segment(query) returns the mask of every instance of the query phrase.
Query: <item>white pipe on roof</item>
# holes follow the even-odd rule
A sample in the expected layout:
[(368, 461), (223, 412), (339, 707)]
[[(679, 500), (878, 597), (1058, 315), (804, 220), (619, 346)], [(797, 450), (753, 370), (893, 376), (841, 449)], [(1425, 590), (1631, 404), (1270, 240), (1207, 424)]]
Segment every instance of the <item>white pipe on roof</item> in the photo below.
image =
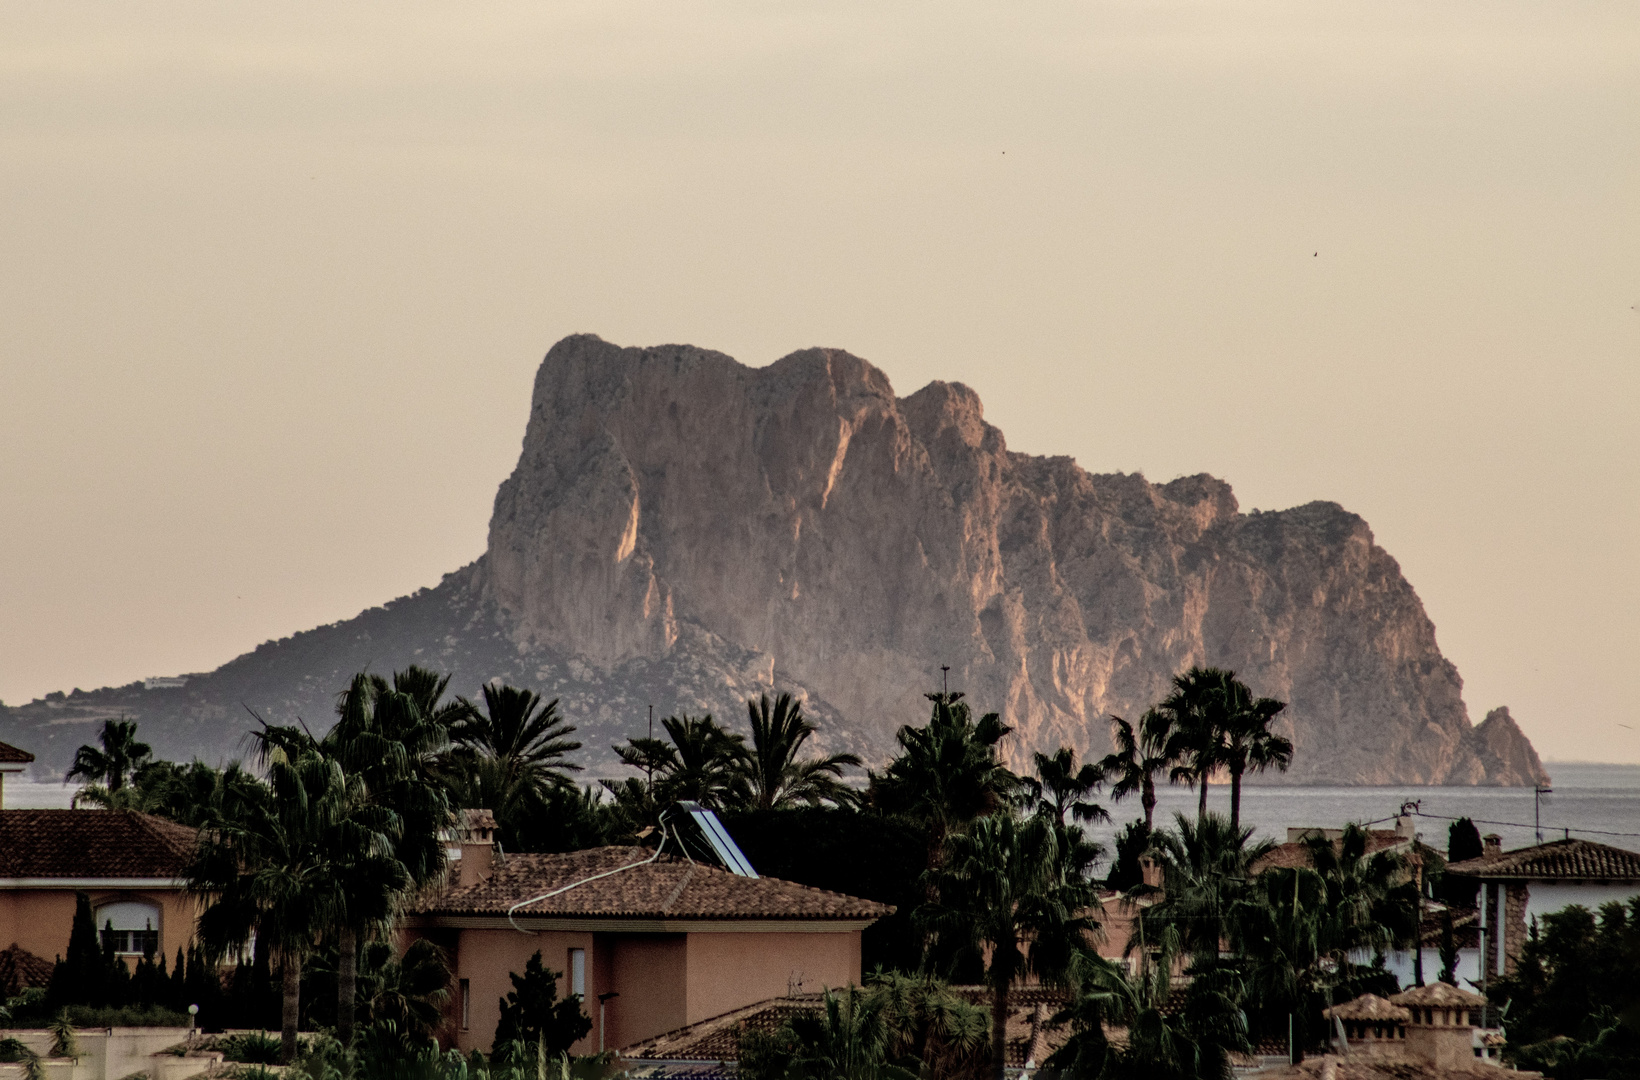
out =
[(584, 878), (544, 894), (521, 901), (511, 906), (507, 912), (507, 919), (514, 929), (526, 934), (533, 934), (537, 931), (527, 930), (516, 923), (515, 912), (520, 908), (559, 895), (579, 886), (632, 869), (653, 863), (662, 854), (667, 833), (665, 820), (669, 811), (663, 811), (659, 819), (659, 824), (662, 834), (661, 840), (652, 856), (648, 859), (630, 864)]

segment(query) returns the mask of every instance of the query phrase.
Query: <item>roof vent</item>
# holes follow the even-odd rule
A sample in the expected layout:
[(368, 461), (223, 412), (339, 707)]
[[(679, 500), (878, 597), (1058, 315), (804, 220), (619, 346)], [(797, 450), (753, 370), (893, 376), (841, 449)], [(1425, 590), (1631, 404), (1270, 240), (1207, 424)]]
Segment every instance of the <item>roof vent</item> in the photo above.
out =
[(678, 828), (678, 835), (688, 854), (710, 855), (726, 869), (739, 876), (757, 878), (758, 874), (733, 840), (714, 812), (700, 806), (697, 802), (680, 800), (677, 804), (690, 818), (694, 828)]

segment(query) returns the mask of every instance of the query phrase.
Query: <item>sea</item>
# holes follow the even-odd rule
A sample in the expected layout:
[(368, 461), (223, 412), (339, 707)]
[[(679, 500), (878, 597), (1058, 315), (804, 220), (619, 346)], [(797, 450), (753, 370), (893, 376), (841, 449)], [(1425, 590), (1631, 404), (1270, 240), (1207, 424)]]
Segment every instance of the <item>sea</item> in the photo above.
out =
[[(1545, 766), (1552, 778), (1550, 790), (1539, 795), (1529, 788), (1394, 786), (1335, 787), (1249, 784), (1243, 790), (1242, 819), (1260, 835), (1283, 842), (1290, 827), (1339, 827), (1350, 822), (1384, 826), (1405, 806), (1413, 812), (1418, 830), (1430, 845), (1445, 850), (1449, 822), (1463, 816), (1474, 820), (1482, 833), (1499, 833), (1506, 850), (1529, 845), (1538, 838), (1581, 837), (1640, 852), (1640, 765), (1548, 761)], [(11, 776), (4, 784), (6, 808), (68, 807), (76, 787), (50, 781), (27, 781)], [(1185, 786), (1158, 788), (1157, 824), (1170, 824), (1175, 813), (1195, 814), (1196, 794)], [(1108, 845), (1121, 826), (1143, 814), (1135, 797), (1107, 806), (1113, 822), (1094, 826), (1095, 838)], [(1229, 785), (1214, 785), (1209, 792), (1209, 807), (1228, 814)]]
[[(1465, 816), (1474, 821), (1482, 834), (1498, 833), (1506, 850), (1571, 835), (1640, 851), (1640, 765), (1578, 762), (1547, 762), (1544, 767), (1551, 777), (1550, 789), (1458, 786), (1298, 786), (1254, 783), (1243, 786), (1241, 819), (1260, 836), (1285, 842), (1289, 827), (1336, 828), (1350, 822), (1387, 827), (1404, 806), (1413, 814), (1418, 833), (1432, 846), (1444, 851), (1450, 821)], [(1185, 786), (1158, 788), (1157, 825), (1172, 823), (1174, 813), (1196, 814), (1197, 794)], [(1096, 828), (1097, 838), (1107, 844), (1121, 825), (1143, 814), (1134, 797), (1108, 808), (1113, 822)], [(1209, 808), (1228, 814), (1228, 784), (1209, 787)]]

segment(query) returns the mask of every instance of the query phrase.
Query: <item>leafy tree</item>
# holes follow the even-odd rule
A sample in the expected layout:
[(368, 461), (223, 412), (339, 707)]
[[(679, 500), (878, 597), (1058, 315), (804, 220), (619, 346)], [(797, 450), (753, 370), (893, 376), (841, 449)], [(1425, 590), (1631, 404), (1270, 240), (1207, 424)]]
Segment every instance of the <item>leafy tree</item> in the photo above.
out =
[(913, 913), (925, 895), (921, 879), (925, 855), (922, 828), (904, 818), (849, 808), (798, 807), (776, 812), (731, 811), (721, 817), (725, 826), (760, 874), (894, 905), (897, 911), (863, 930), (861, 942), (862, 968), (868, 970), (877, 967), (909, 972), (918, 970), (923, 960), (921, 939), (912, 922)]
[[(1484, 853), (1484, 843), (1477, 827), (1471, 819), (1464, 817), (1450, 823), (1448, 829), (1447, 862), (1457, 862), (1481, 857)], [(1456, 875), (1443, 874), (1438, 883), (1436, 897), (1448, 904), (1466, 908), (1476, 908), (1480, 885), (1477, 879)]]
[[(1577, 904), (1546, 915), (1531, 925), (1514, 973), (1492, 981), (1487, 991), (1495, 1004), (1510, 1002), (1509, 1031), (1511, 1044), (1533, 1044), (1560, 1038), (1592, 1043), (1604, 1029), (1621, 1023), (1633, 1032), (1640, 1033), (1640, 900), (1640, 896), (1625, 903), (1607, 902), (1597, 913)], [(1590, 1028), (1590, 1017), (1605, 1017)]]
[(826, 803), (845, 805), (857, 799), (855, 792), (839, 781), (845, 767), (860, 767), (860, 757), (847, 753), (799, 761), (798, 757), (803, 745), (817, 730), (802, 712), (802, 704), (789, 693), (780, 693), (772, 706), (766, 694), (747, 702), (753, 748), (744, 760), (752, 807), (764, 811), (804, 804), (814, 806)]
[(1455, 935), (1451, 907), (1445, 907), (1441, 913), (1441, 933), (1439, 947), (1439, 954), (1441, 965), (1439, 980), (1455, 987), (1458, 983), (1457, 969), (1461, 954)]
[(1239, 827), (1242, 780), (1246, 772), (1261, 772), (1273, 767), (1284, 773), (1291, 763), (1294, 751), (1293, 742), (1269, 730), (1270, 724), (1286, 707), (1286, 703), (1270, 698), (1254, 697), (1250, 689), (1230, 672), (1226, 672), (1222, 686), (1224, 739), (1219, 761), (1231, 775), (1231, 827)]
[(541, 953), (537, 950), (527, 962), (523, 974), (508, 973), (513, 989), (500, 1002), (500, 1017), (492, 1048), (492, 1057), (503, 1062), (521, 1061), (526, 1054), (533, 1059), (538, 1048), (551, 1055), (566, 1055), (572, 1045), (591, 1032), (592, 1022), (583, 1011), (579, 994), (559, 1001), (557, 997), (557, 980), (561, 975), (543, 967)]
[(612, 799), (599, 798), (605, 788), (590, 786), (584, 787), (560, 787), (548, 791), (539, 803), (497, 820), (497, 836), (507, 852), (564, 852), (634, 842), (636, 832), (649, 818), (641, 812), (630, 815), (619, 797)]
[(997, 1080), (1004, 1076), (1006, 1023), (1010, 989), (1029, 973), (1048, 986), (1065, 982), (1074, 958), (1100, 929), (1089, 913), (1098, 907), (1096, 895), (1086, 878), (1063, 876), (1056, 831), (1049, 819), (1039, 815), (1020, 820), (1005, 811), (977, 820), (968, 832), (952, 835), (947, 842), (947, 863), (937, 874), (939, 900), (925, 907), (920, 920), (941, 937), (986, 950), (985, 980), (992, 996), (991, 1074)]
[(1156, 775), (1170, 771), (1175, 763), (1167, 751), (1171, 730), (1171, 718), (1165, 713), (1152, 709), (1143, 716), (1137, 729), (1120, 717), (1111, 716), (1114, 751), (1096, 764), (1104, 778), (1112, 783), (1110, 794), (1114, 802), (1136, 793), (1140, 795), (1146, 835), (1154, 828), (1153, 815), (1157, 801), (1154, 783)]
[(121, 791), (133, 775), (145, 766), (151, 757), (151, 747), (136, 738), (137, 722), (122, 720), (105, 720), (98, 738), (101, 748), (83, 744), (78, 750), (72, 766), (65, 778), (65, 782), (84, 777), (111, 794)]
[[(1009, 803), (1019, 791), (1020, 781), (997, 757), (997, 744), (1011, 731), (995, 713), (986, 713), (975, 722), (961, 692), (925, 694), (933, 704), (933, 716), (925, 727), (902, 726), (895, 735), (901, 751), (880, 774), (871, 774), (870, 797), (873, 805), (884, 812), (904, 815), (923, 826), (926, 840), (926, 869), (936, 871), (943, 861), (947, 837)], [(937, 900), (937, 880), (928, 876), (927, 899)]]

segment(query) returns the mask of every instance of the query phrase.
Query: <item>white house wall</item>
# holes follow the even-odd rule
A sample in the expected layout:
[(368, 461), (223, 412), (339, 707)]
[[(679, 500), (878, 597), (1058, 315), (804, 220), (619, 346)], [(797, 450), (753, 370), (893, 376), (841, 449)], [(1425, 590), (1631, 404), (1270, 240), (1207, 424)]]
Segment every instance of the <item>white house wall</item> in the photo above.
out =
[[(1460, 949), (1456, 972), (1460, 988), (1470, 989), (1472, 982), (1478, 985), (1480, 977), (1480, 955), (1478, 947)], [(1403, 989), (1415, 986), (1413, 954), (1411, 950), (1402, 950), (1387, 954), (1385, 962), (1386, 969), (1395, 975)], [(1423, 950), (1423, 971), (1425, 984), (1438, 980), (1442, 965), (1438, 947), (1428, 947)]]
[(1541, 920), (1543, 915), (1561, 910), (1571, 904), (1579, 904), (1597, 913), (1602, 904), (1613, 901), (1626, 902), (1640, 893), (1640, 883), (1616, 884), (1566, 884), (1543, 882), (1531, 882), (1528, 887), (1526, 917), (1529, 923), (1534, 918)]

